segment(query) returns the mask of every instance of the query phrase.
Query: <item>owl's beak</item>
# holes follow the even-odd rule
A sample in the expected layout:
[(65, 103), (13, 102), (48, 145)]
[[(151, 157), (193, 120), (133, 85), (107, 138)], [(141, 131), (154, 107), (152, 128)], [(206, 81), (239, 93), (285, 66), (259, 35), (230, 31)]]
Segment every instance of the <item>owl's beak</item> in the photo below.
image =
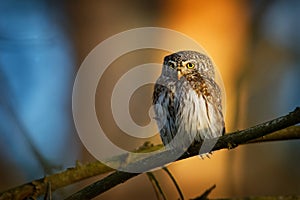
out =
[(177, 77), (179, 81), (180, 79), (183, 75), (181, 70), (177, 70)]
[(178, 66), (177, 69), (177, 77), (179, 81), (180, 79), (183, 75), (181, 66)]

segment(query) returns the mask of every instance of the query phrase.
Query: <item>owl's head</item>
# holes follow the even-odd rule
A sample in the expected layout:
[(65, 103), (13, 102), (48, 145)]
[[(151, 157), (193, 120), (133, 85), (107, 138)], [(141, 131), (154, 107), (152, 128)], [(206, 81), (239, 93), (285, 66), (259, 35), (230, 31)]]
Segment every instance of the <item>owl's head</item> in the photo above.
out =
[(212, 62), (209, 57), (205, 55), (195, 51), (180, 51), (167, 56), (164, 59), (162, 74), (163, 75), (172, 78), (180, 80), (182, 76), (186, 78), (190, 76), (200, 75), (206, 77), (208, 77), (214, 79), (214, 67)]

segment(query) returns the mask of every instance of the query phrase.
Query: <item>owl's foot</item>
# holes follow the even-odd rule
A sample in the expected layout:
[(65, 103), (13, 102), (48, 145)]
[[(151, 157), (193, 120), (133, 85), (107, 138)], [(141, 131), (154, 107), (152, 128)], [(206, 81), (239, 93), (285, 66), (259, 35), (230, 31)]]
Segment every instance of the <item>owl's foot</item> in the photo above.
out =
[(232, 149), (238, 146), (237, 144), (228, 142), (227, 145), (228, 149)]
[(212, 155), (212, 152), (208, 152), (210, 153), (204, 153), (199, 155), (199, 156), (201, 159), (208, 158), (210, 159)]

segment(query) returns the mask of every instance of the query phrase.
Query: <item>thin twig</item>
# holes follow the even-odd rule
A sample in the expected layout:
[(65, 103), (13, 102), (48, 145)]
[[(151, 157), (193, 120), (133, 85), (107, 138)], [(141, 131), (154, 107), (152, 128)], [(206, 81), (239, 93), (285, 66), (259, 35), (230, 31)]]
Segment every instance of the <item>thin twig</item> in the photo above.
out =
[(150, 173), (152, 172), (148, 172), (147, 175), (148, 178), (154, 190), (157, 200), (160, 200), (159, 192), (156, 190), (158, 190), (156, 186), (153, 182), (151, 178), (148, 174), (149, 173)]
[(207, 200), (208, 198), (207, 199), (208, 196), (212, 191), (213, 190), (216, 188), (216, 185), (211, 186), (209, 189), (208, 189), (202, 194), (200, 196), (193, 199), (190, 200)]
[(184, 197), (182, 192), (178, 184), (177, 183), (177, 182), (172, 174), (168, 169), (167, 167), (163, 167), (162, 169), (168, 174), (175, 186), (180, 196), (180, 199), (183, 200), (184, 200)]
[(51, 186), (51, 182), (48, 182), (47, 185), (47, 189), (45, 195), (44, 200), (52, 200), (52, 195)]
[(160, 185), (158, 180), (156, 178), (152, 172), (148, 172), (146, 173), (149, 178), (151, 182), (153, 182), (155, 186), (158, 190), (163, 199), (164, 200), (166, 200), (167, 199)]

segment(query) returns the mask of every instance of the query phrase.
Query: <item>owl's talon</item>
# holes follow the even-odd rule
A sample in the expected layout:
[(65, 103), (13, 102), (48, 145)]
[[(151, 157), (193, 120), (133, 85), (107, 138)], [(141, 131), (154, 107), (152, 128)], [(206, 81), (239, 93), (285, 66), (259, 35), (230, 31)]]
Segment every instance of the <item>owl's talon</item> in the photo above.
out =
[(228, 142), (227, 145), (228, 149), (232, 149), (238, 146), (237, 144)]
[(212, 152), (208, 152), (210, 153), (204, 153), (199, 155), (199, 156), (203, 161), (205, 158), (209, 158), (210, 159), (212, 155)]

